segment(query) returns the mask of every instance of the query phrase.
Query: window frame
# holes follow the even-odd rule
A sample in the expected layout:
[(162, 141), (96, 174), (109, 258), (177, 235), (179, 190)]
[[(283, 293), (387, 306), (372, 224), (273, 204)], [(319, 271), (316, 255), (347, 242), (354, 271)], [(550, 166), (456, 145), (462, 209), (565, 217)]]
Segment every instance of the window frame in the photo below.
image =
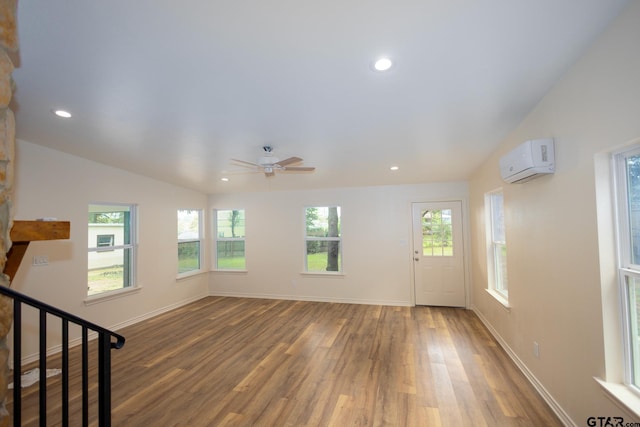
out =
[[(339, 205), (314, 205), (312, 206), (304, 206), (303, 211), (304, 241), (303, 250), (303, 273), (306, 274), (334, 275), (344, 275), (343, 249), (342, 216), (342, 207)], [(320, 209), (338, 208), (339, 228), (338, 236), (327, 237), (309, 236), (307, 234), (307, 209)], [(323, 242), (329, 242), (338, 241), (338, 264), (339, 268), (337, 271), (317, 270), (309, 270), (308, 261), (308, 242), (314, 242), (312, 241)]]
[[(97, 253), (108, 252), (123, 250), (123, 253), (128, 253), (128, 268), (122, 270), (128, 270), (128, 278), (123, 277), (123, 282), (120, 288), (108, 290), (96, 293), (89, 293), (89, 282), (87, 276), (87, 299), (89, 300), (105, 298), (116, 293), (121, 293), (125, 291), (137, 290), (139, 287), (137, 283), (137, 250), (138, 244), (137, 240), (138, 236), (138, 205), (133, 203), (109, 202), (90, 202), (88, 205), (88, 213), (94, 212), (91, 207), (117, 207), (128, 208), (129, 216), (128, 230), (129, 228), (128, 239), (129, 243), (115, 244), (115, 235), (113, 245), (107, 246), (97, 246), (97, 237), (96, 240), (96, 246), (87, 246), (88, 254), (93, 252)], [(87, 229), (89, 234), (89, 228), (93, 223), (87, 222)], [(87, 274), (89, 271), (89, 262), (87, 257)], [(123, 242), (128, 241), (123, 233)], [(122, 262), (126, 262), (124, 256)], [(123, 230), (127, 228), (123, 225)]]
[[(506, 307), (509, 307), (509, 300), (507, 266), (507, 255), (504, 256), (504, 275), (499, 272), (501, 266), (498, 264), (500, 256), (496, 255), (498, 251), (506, 250), (508, 246), (506, 242), (506, 228), (504, 218), (504, 192), (501, 187), (485, 193), (486, 242), (487, 266), (487, 291)], [(502, 219), (502, 227), (504, 230), (504, 240), (495, 240), (495, 234), (497, 219), (494, 214), (495, 196), (501, 195), (502, 204), (501, 209), (503, 214)]]
[[(109, 249), (114, 246), (115, 238), (115, 234), (99, 234), (97, 235), (96, 236), (96, 248), (101, 248), (105, 247), (108, 249), (98, 249), (97, 252), (113, 251), (113, 249)], [(109, 237), (110, 244), (101, 244), (100, 239), (102, 237)]]
[(633, 264), (631, 233), (632, 235), (629, 197), (629, 189), (627, 177), (627, 158), (634, 156), (640, 156), (640, 143), (612, 153), (613, 186), (615, 231), (616, 237), (616, 269), (618, 288), (618, 297), (620, 305), (619, 319), (621, 326), (622, 337), (623, 367), (623, 384), (636, 395), (640, 396), (640, 381), (636, 384), (633, 379), (640, 376), (636, 371), (636, 367), (640, 368), (640, 362), (634, 364), (634, 358), (640, 358), (640, 354), (634, 354), (632, 334), (634, 330), (632, 323), (632, 314), (629, 308), (629, 280), (635, 279), (640, 280), (640, 264)]
[[(212, 210), (212, 218), (213, 224), (212, 229), (214, 230), (213, 247), (213, 255), (212, 269), (213, 271), (232, 272), (246, 272), (247, 270), (246, 234), (246, 209), (242, 208), (221, 208)], [(244, 264), (243, 268), (219, 268), (218, 247), (220, 242), (243, 242), (244, 252)], [(244, 221), (243, 227), (244, 231), (243, 236), (233, 237), (220, 237), (218, 229), (218, 214), (222, 211), (242, 211), (243, 215), (242, 217)]]
[[(177, 243), (178, 255), (177, 278), (182, 278), (201, 273), (203, 269), (204, 254), (203, 253), (205, 234), (204, 236), (203, 219), (203, 209), (177, 209), (177, 213), (179, 217), (181, 211), (193, 211), (198, 213), (198, 225), (197, 238), (179, 238), (180, 230), (178, 230)], [(193, 243), (198, 242), (198, 268), (180, 272), (180, 268), (179, 249), (181, 244), (189, 243)]]

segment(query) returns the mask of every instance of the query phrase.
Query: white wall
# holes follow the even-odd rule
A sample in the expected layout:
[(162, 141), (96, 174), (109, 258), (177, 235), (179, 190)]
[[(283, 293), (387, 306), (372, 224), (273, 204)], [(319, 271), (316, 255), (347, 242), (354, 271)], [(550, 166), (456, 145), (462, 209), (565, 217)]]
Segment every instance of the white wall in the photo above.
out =
[[(605, 339), (609, 346), (619, 346), (614, 321), (603, 322), (603, 289), (616, 282), (611, 265), (611, 229), (601, 231), (601, 239), (609, 248), (600, 254), (596, 210), (596, 186), (608, 190), (607, 173), (599, 174), (596, 181), (594, 161), (601, 153), (640, 137), (640, 2), (631, 2), (629, 7), (539, 104), (523, 123), (506, 138), (497, 152), (470, 178), (470, 200), (474, 307), (573, 421), (583, 426), (589, 416), (624, 415), (627, 422), (633, 420), (608, 399), (593, 379), (594, 376), (615, 380), (616, 374), (604, 367), (620, 364), (609, 356), (605, 365)], [(487, 278), (483, 194), (500, 186), (504, 187), (510, 311), (506, 310), (486, 292)], [(498, 158), (526, 139), (554, 137), (556, 141), (557, 174), (523, 184), (508, 186), (499, 179)], [(534, 358), (533, 341), (540, 344), (540, 358)], [(602, 212), (611, 212), (610, 206), (601, 206)]]
[[(227, 295), (397, 305), (413, 305), (413, 291), (411, 217), (411, 202), (447, 200), (463, 200), (466, 207), (467, 183), (440, 183), (420, 185), (372, 187), (261, 193), (220, 194), (210, 196), (210, 209), (246, 209), (246, 243), (247, 273), (213, 272), (210, 278), (210, 293), (217, 295)], [(302, 274), (304, 262), (304, 207), (323, 206), (341, 205), (341, 228), (342, 232), (344, 276), (336, 277)], [(277, 176), (269, 179), (295, 179), (295, 177)]]
[[(15, 219), (28, 220), (44, 217), (53, 217), (71, 222), (71, 235), (69, 240), (31, 243), (12, 285), (14, 289), (108, 328), (116, 328), (139, 319), (205, 296), (207, 292), (207, 273), (177, 281), (177, 210), (181, 208), (206, 209), (208, 196), (198, 193), (22, 141), (17, 141), (16, 152), (15, 207)], [(85, 304), (87, 284), (88, 205), (92, 202), (112, 202), (138, 204), (138, 245), (137, 280), (142, 287), (139, 292), (89, 305)], [(32, 257), (48, 255), (49, 266), (31, 266)], [(34, 340), (28, 338), (23, 354), (28, 356), (37, 350)], [(50, 344), (57, 344), (53, 337)]]

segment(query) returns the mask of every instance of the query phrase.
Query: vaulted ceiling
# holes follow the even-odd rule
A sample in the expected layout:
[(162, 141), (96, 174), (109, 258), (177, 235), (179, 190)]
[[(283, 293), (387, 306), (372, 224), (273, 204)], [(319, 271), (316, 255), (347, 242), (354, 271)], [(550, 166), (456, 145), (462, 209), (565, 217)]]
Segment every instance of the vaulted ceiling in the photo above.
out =
[[(625, 6), (626, 0), (406, 0), (386, 1), (230, 0), (123, 0), (101, 1), (65, 0), (30, 0), (18, 2), (19, 51), (14, 76), (16, 87), (13, 104), (16, 111), (17, 138), (203, 192), (262, 191), (463, 180), (497, 147)], [(303, 157), (303, 166), (316, 166), (315, 172), (283, 172), (269, 178), (229, 162), (233, 158), (256, 162), (264, 145), (272, 145), (278, 158)], [(393, 66), (386, 72), (372, 70), (372, 62), (383, 55), (393, 59)], [(51, 112), (57, 109), (67, 109), (73, 117), (61, 120)]]

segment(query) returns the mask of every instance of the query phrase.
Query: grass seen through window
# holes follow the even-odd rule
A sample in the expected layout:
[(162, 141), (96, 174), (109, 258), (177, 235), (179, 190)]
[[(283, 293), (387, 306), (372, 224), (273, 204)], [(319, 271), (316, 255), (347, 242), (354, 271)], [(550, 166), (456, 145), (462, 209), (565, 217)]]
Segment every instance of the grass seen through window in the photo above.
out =
[[(328, 252), (319, 252), (311, 254), (307, 254), (307, 271), (311, 272), (318, 271), (318, 272), (323, 271), (327, 271), (327, 262)], [(340, 264), (341, 260), (339, 258), (338, 263), (338, 267), (339, 267), (338, 271), (342, 271), (342, 267)]]

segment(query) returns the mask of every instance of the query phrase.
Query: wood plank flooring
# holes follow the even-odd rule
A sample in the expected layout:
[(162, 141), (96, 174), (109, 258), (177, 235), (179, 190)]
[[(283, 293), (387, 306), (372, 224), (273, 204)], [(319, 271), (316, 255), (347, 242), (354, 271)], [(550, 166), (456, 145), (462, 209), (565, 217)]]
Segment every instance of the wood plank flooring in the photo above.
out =
[[(560, 422), (472, 312), (463, 309), (420, 307), (398, 307), (216, 297), (209, 297), (120, 331), (127, 341), (123, 349), (113, 351), (112, 398), (112, 425), (117, 426), (479, 426), (561, 426)], [(37, 425), (37, 386), (31, 386), (24, 395), (23, 412), (24, 425)], [(47, 425), (59, 425), (59, 377), (48, 379), (48, 410), (56, 418)], [(72, 373), (72, 425), (80, 425), (79, 378)], [(91, 419), (96, 420), (96, 386), (92, 384)], [(55, 357), (48, 366), (55, 368)]]

